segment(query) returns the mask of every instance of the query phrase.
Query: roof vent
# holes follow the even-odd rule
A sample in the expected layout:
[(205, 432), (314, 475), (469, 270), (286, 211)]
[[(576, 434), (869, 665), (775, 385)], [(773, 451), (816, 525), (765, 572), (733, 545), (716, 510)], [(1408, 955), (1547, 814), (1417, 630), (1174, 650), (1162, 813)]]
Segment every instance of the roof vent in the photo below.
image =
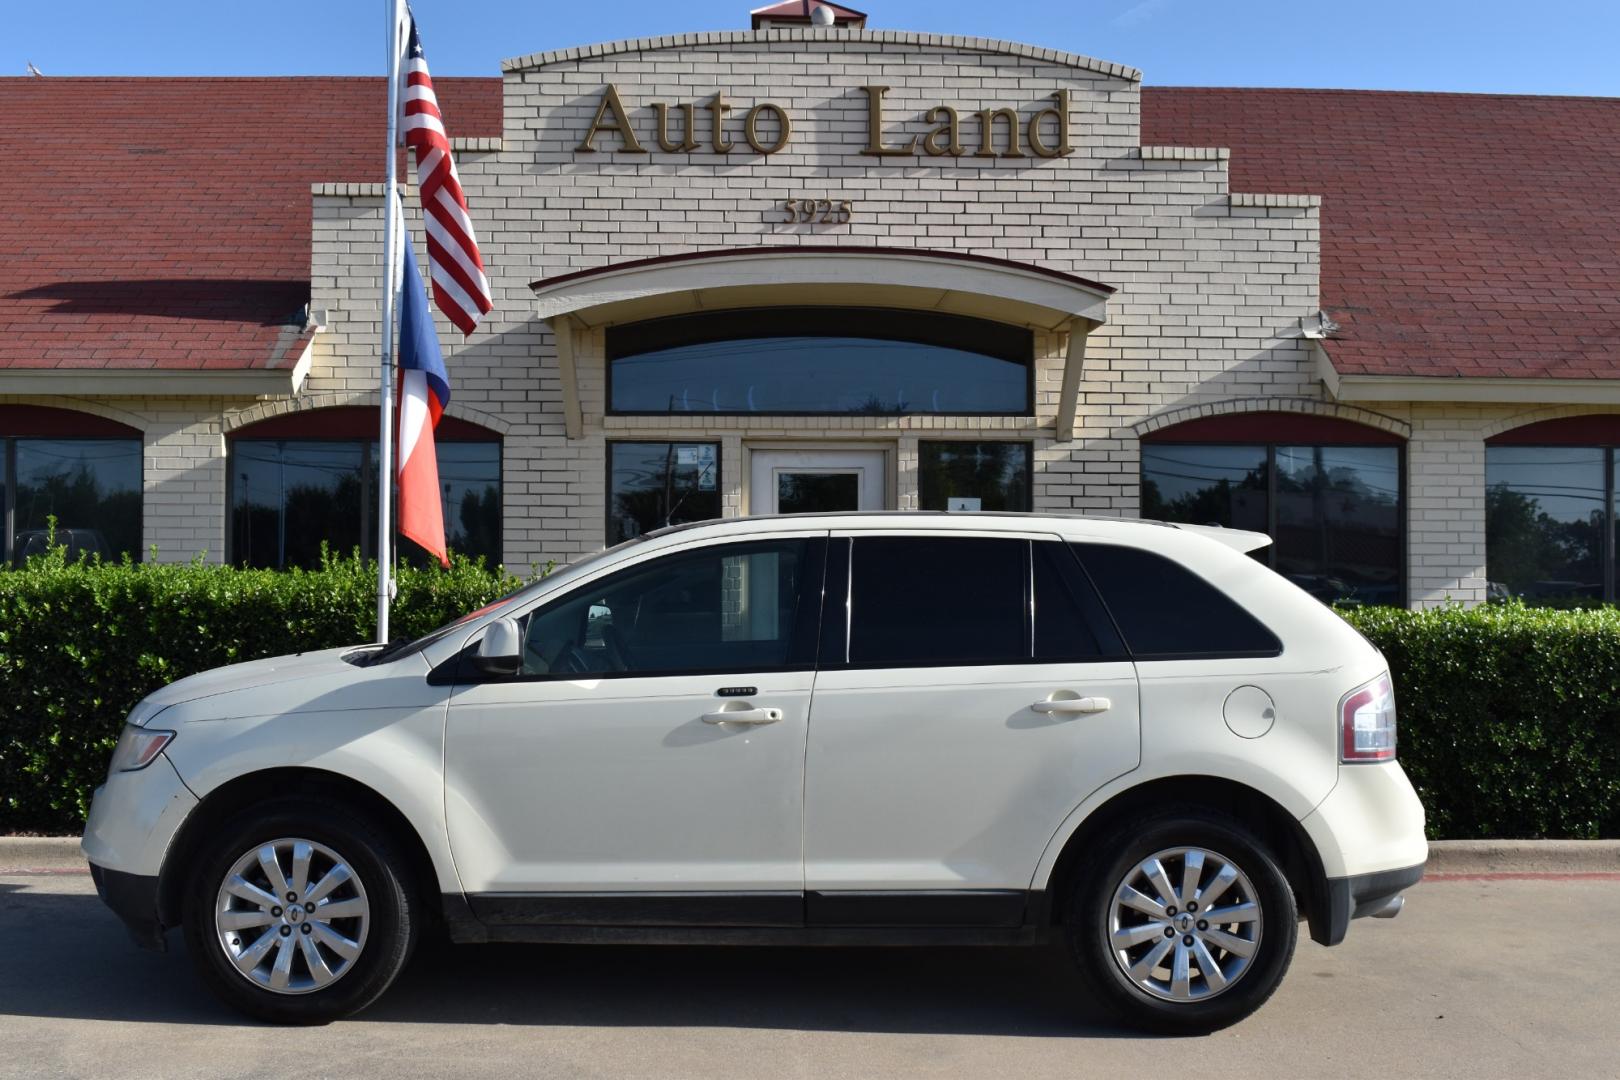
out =
[(846, 29), (865, 29), (867, 14), (841, 5), (820, 0), (783, 0), (752, 10), (751, 15), (752, 27), (757, 30), (799, 26), (836, 27)]

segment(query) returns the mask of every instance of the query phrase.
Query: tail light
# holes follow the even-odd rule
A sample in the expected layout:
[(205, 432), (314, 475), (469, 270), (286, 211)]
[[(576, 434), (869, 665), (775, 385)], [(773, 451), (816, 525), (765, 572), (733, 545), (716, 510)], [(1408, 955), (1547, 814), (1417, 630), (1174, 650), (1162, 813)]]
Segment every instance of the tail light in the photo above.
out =
[(1340, 702), (1341, 761), (1345, 763), (1382, 762), (1393, 760), (1396, 755), (1397, 721), (1393, 684), (1386, 673), (1347, 694)]

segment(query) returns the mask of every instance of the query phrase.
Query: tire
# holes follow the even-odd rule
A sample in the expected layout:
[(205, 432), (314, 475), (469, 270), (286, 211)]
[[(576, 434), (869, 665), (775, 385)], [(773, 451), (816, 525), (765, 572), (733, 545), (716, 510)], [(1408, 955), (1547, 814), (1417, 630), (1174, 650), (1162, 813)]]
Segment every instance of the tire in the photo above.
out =
[[(1130, 1026), (1167, 1034), (1201, 1034), (1223, 1028), (1251, 1015), (1273, 994), (1287, 971), (1298, 938), (1298, 914), (1292, 889), (1267, 846), (1239, 821), (1210, 810), (1190, 807), (1165, 811), (1146, 820), (1124, 823), (1077, 872), (1067, 901), (1065, 935), (1073, 960), (1105, 1006)], [(1217, 911), (1243, 920), (1212, 925), (1187, 907), (1187, 863), (1196, 863), (1192, 905), (1209, 911), (1209, 897)], [(1149, 870), (1157, 858), (1161, 885), (1154, 886)], [(1180, 957), (1187, 958), (1182, 979), (1176, 979)], [(1166, 885), (1174, 902), (1165, 904)]]
[[(204, 982), (222, 1001), (251, 1016), (279, 1024), (321, 1024), (355, 1014), (379, 998), (404, 968), (417, 942), (422, 911), (410, 885), (402, 847), (387, 829), (352, 808), (324, 800), (288, 798), (255, 807), (229, 820), (202, 848), (185, 896), (183, 933), (194, 964)], [(298, 882), (300, 858), (307, 860), (304, 897), (269, 906), (271, 880), (268, 864), (259, 856), (266, 850), (274, 852), (274, 862), (289, 893)], [(239, 875), (247, 884), (226, 889)]]

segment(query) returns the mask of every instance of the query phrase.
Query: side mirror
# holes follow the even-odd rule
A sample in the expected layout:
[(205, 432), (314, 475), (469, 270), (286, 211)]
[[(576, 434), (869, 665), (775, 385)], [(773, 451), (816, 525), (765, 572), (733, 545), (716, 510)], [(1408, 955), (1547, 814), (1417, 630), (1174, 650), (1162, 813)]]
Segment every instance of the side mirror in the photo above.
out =
[(501, 618), (490, 624), (486, 629), (474, 657), (474, 665), (482, 674), (498, 676), (510, 676), (519, 673), (522, 668), (522, 642), (519, 627), (513, 619)]

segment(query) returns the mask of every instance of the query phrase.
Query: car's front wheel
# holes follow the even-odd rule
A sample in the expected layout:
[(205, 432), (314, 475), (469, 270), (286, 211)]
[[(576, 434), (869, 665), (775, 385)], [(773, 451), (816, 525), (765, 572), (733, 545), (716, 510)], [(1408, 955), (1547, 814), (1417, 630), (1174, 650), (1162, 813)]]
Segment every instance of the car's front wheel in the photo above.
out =
[(205, 848), (188, 889), (185, 916), (186, 944), (203, 979), (218, 996), (245, 1013), (278, 1023), (321, 1023), (353, 1014), (378, 998), (401, 972), (416, 942), (418, 921), (400, 850), (388, 832), (362, 815), (311, 801), (288, 801), (255, 808), (228, 822)]
[(1101, 849), (1076, 876), (1067, 914), (1066, 935), (1075, 960), (1108, 1007), (1131, 1024), (1163, 1032), (1193, 1034), (1222, 1028), (1251, 1014), (1272, 995), (1286, 973), (1297, 941), (1297, 909), (1292, 889), (1267, 847), (1239, 822), (1212, 812), (1191, 809), (1157, 816)]

